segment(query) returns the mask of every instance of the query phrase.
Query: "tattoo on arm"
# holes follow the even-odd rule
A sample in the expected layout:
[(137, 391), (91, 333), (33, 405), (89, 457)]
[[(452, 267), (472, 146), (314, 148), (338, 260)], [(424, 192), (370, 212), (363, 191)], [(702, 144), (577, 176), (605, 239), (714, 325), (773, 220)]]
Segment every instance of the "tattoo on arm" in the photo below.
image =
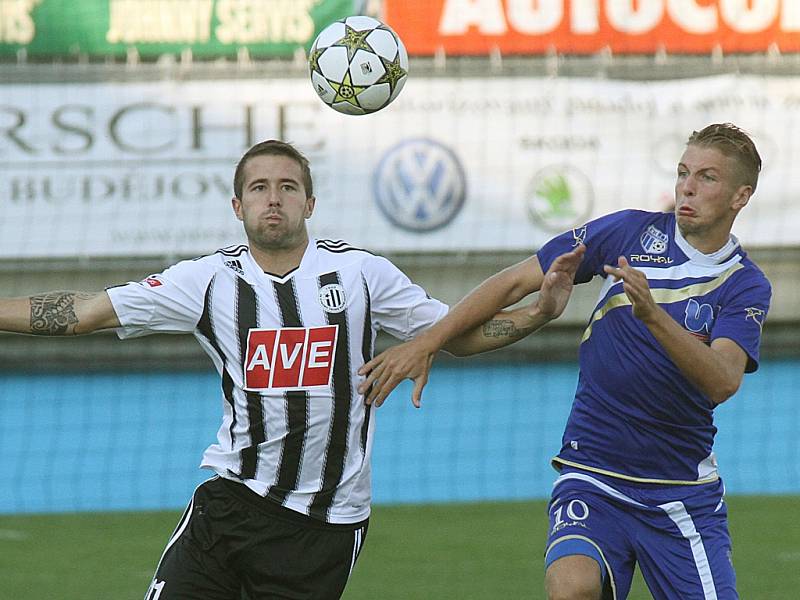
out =
[(498, 338), (503, 337), (515, 339), (520, 339), (526, 336), (529, 331), (528, 329), (521, 329), (517, 328), (513, 321), (509, 319), (494, 319), (487, 322), (482, 326), (482, 330), (484, 337), (491, 337)]
[(30, 297), (30, 325), (31, 333), (39, 335), (47, 335), (51, 336), (58, 335), (72, 334), (79, 321), (75, 311), (75, 299), (87, 300), (93, 298), (94, 294), (75, 292), (58, 291)]

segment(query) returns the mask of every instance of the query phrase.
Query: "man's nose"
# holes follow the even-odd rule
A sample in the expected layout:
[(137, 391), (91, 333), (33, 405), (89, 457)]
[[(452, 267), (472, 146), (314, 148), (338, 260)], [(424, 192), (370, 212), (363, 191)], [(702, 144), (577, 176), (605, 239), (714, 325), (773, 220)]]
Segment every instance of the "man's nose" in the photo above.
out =
[(682, 182), (680, 191), (686, 196), (691, 196), (695, 195), (696, 191), (695, 185), (694, 181), (692, 177), (688, 177)]
[(281, 203), (280, 193), (278, 189), (268, 188), (267, 193), (267, 201), (268, 205), (273, 206), (279, 206)]

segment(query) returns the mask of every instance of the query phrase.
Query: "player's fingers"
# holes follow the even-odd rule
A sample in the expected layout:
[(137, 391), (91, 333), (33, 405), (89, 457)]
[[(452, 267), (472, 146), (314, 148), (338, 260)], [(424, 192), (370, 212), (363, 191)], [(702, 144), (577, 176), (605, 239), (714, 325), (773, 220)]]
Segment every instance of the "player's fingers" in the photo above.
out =
[(389, 395), (390, 390), (386, 391), (386, 385), (382, 381), (378, 389), (375, 393), (375, 398), (372, 402), (372, 405), (378, 408), (383, 405)]
[(572, 275), (576, 273), (583, 259), (583, 253), (579, 254), (575, 254), (571, 256), (569, 262), (565, 266), (565, 271)]
[(386, 391), (386, 381), (377, 377), (372, 384), (367, 401), (367, 404), (373, 404), (377, 406), (380, 406), (388, 395), (388, 391)]
[(373, 369), (363, 382), (358, 386), (359, 393), (364, 394), (364, 399), (366, 404), (372, 403), (378, 394), (381, 388), (380, 383), (382, 367)]
[(623, 272), (620, 268), (609, 265), (604, 265), (603, 269), (605, 273), (610, 275), (614, 277), (615, 281), (619, 281), (623, 276)]
[(575, 254), (574, 250), (570, 252), (560, 255), (551, 263), (550, 271), (567, 270), (573, 267), (572, 266), (577, 264), (579, 256)]
[(366, 378), (359, 384), (358, 388), (358, 392), (363, 395), (367, 390), (371, 388), (378, 377), (379, 376), (379, 372), (377, 368), (365, 370), (363, 368), (358, 370), (360, 375), (366, 375)]
[(381, 365), (382, 365), (386, 357), (385, 358), (385, 352), (374, 357), (359, 368), (358, 374), (363, 375), (368, 375), (372, 371)]
[(372, 403), (376, 406), (381, 406), (386, 400), (392, 392), (403, 379), (404, 378), (394, 375), (389, 375), (385, 378), (379, 379), (376, 383), (377, 389), (375, 392), (375, 398)]
[(382, 387), (379, 381), (375, 381), (369, 389), (368, 393), (365, 397), (365, 403), (368, 405), (372, 405), (379, 406), (382, 401), (381, 391)]
[(583, 244), (579, 244), (567, 255), (568, 261), (570, 266), (575, 266), (579, 265), (583, 258), (585, 253), (586, 248)]
[(644, 300), (643, 296), (640, 289), (635, 285), (628, 282), (623, 283), (623, 289), (626, 294), (634, 307)]
[(420, 408), (421, 406), (422, 393), (424, 388), (427, 383), (428, 379), (427, 372), (417, 378), (414, 383), (414, 387), (412, 393), (412, 403), (416, 408)]

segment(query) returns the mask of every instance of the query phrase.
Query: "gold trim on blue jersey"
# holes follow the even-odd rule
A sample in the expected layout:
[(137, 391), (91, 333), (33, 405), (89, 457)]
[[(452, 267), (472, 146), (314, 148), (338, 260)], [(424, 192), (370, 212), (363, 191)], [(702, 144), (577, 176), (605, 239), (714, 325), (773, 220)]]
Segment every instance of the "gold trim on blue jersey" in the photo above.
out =
[[(651, 294), (657, 304), (668, 304), (683, 301), (693, 297), (706, 295), (723, 285), (734, 273), (745, 266), (738, 262), (717, 277), (709, 281), (702, 283), (693, 284), (680, 288), (659, 288), (651, 289)], [(593, 324), (601, 319), (610, 311), (616, 308), (632, 305), (624, 291), (609, 297), (603, 305), (595, 310), (581, 339), (581, 343), (585, 342), (591, 336)]]
[(696, 480), (677, 480), (635, 477), (596, 467), (589, 466), (579, 463), (563, 459), (557, 456), (550, 460), (554, 468), (560, 470), (558, 465), (569, 466), (582, 470), (600, 474), (631, 482), (656, 484), (679, 485), (703, 485), (715, 482), (719, 480), (719, 475), (716, 471), (709, 477)]

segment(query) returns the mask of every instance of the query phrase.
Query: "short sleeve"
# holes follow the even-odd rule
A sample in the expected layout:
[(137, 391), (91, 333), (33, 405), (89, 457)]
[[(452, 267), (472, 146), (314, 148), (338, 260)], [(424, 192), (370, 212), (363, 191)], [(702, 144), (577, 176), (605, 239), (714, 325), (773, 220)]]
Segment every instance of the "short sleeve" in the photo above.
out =
[(636, 211), (626, 210), (616, 212), (588, 222), (581, 227), (563, 233), (548, 241), (536, 254), (543, 272), (547, 272), (553, 261), (559, 256), (572, 250), (579, 243), (583, 243), (586, 247), (586, 252), (574, 279), (575, 283), (585, 283), (589, 281), (596, 275), (604, 276), (603, 267), (606, 264), (616, 263), (619, 248), (626, 229), (626, 218)]
[(767, 279), (759, 272), (749, 273), (742, 271), (744, 278), (726, 294), (721, 308), (711, 332), (711, 341), (720, 338), (728, 338), (738, 344), (746, 353), (748, 357), (746, 372), (750, 373), (758, 370), (760, 343), (763, 325), (769, 309), (771, 297), (771, 287)]
[(395, 337), (404, 341), (410, 339), (442, 318), (448, 311), (447, 305), (429, 296), (419, 285), (415, 284), (401, 271), (387, 259), (371, 255), (364, 263), (363, 271), (369, 292), (372, 316), (374, 325)]
[(202, 314), (204, 301), (204, 292), (215, 270), (202, 261), (184, 261), (167, 269), (161, 273), (152, 275), (139, 282), (130, 282), (124, 285), (108, 288), (107, 292), (121, 325), (117, 330), (118, 336), (123, 339), (143, 336), (153, 333), (186, 333), (194, 330)]

